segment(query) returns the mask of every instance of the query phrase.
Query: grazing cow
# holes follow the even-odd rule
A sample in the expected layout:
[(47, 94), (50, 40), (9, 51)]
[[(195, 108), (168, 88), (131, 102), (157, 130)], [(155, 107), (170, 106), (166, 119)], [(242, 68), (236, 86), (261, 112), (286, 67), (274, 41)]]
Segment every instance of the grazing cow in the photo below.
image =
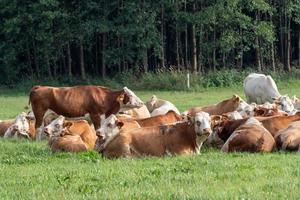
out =
[(15, 137), (24, 137), (30, 139), (34, 139), (35, 137), (35, 127), (34, 129), (35, 123), (34, 118), (33, 118), (26, 113), (24, 112), (23, 112), (17, 116), (15, 120), (9, 127), (4, 134), (4, 138)]
[(209, 113), (211, 115), (222, 115), (222, 114), (235, 111), (239, 107), (240, 103), (245, 102), (237, 95), (233, 95), (233, 97), (229, 99), (227, 99), (217, 104), (209, 106), (203, 107), (196, 107), (189, 109), (190, 110), (184, 112), (183, 115), (189, 115), (194, 116), (195, 114), (196, 113), (201, 111)]
[(146, 102), (146, 105), (148, 109), (151, 114), (151, 116), (154, 116), (166, 114), (167, 112), (171, 110), (175, 112), (179, 115), (180, 115), (180, 113), (178, 109), (177, 109), (175, 105), (170, 102), (165, 100), (159, 99), (154, 95), (153, 95), (150, 100), (151, 101)]
[(251, 73), (245, 78), (244, 83), (243, 85), (246, 98), (248, 103), (250, 103), (254, 102), (258, 104), (263, 104), (266, 102), (273, 102), (273, 98), (277, 98), (281, 96), (275, 83), (271, 76), (267, 76), (263, 74)]
[(84, 120), (70, 121), (65, 120), (65, 117), (61, 116), (58, 117), (58, 118), (53, 121), (47, 126), (44, 128), (44, 132), (49, 136), (54, 135), (54, 136), (65, 135), (71, 135), (75, 136), (78, 135), (86, 146), (88, 150), (92, 150), (94, 148), (97, 137), (94, 129), (89, 125), (87, 121)]
[(225, 152), (231, 152), (235, 151), (242, 152), (271, 152), (276, 147), (274, 138), (273, 137), (269, 132), (267, 129), (265, 129), (259, 121), (253, 117), (251, 117), (242, 125), (234, 131), (223, 146), (221, 150)]
[(211, 131), (209, 113), (201, 112), (188, 119), (188, 121), (180, 122), (170, 125), (166, 125), (151, 127), (145, 127), (134, 129), (127, 131), (120, 131), (120, 129), (114, 129), (116, 137), (102, 150), (102, 154), (110, 158), (123, 157), (127, 157), (144, 156), (148, 155), (153, 156), (174, 155), (183, 154), (192, 154), (199, 153), (203, 142), (210, 135)]
[(126, 114), (132, 117), (132, 118), (139, 119), (147, 118), (151, 117), (151, 115), (146, 106), (146, 105), (141, 106), (143, 107), (130, 109), (126, 111), (124, 111), (124, 114)]
[(287, 150), (296, 151), (299, 149), (300, 143), (300, 121), (296, 121), (296, 122), (291, 123), (288, 127), (279, 131), (278, 132), (275, 136), (275, 140), (278, 148), (280, 148), (283, 150)]
[(86, 86), (64, 87), (35, 86), (31, 89), (29, 101), (32, 105), (32, 109), (36, 118), (36, 128), (41, 127), (43, 116), (48, 109), (52, 109), (55, 113), (63, 115), (67, 117), (81, 117), (88, 113), (96, 129), (100, 127), (100, 115), (104, 114), (107, 116), (114, 114), (122, 110), (125, 110), (142, 106), (143, 102), (130, 90), (126, 87), (119, 91), (113, 91), (108, 88), (97, 86)]

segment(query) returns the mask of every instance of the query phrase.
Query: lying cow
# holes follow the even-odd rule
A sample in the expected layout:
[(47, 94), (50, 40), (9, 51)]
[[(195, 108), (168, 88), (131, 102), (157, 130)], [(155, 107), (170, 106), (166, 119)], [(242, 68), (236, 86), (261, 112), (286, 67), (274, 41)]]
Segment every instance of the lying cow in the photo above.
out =
[[(49, 139), (49, 145), (53, 151), (57, 151), (59, 150), (63, 151), (66, 149), (65, 146), (61, 146), (59, 145), (61, 140), (65, 141), (67, 139), (63, 138), (67, 135), (70, 136), (79, 136), (84, 144), (85, 144), (87, 150), (91, 150), (94, 149), (95, 143), (97, 138), (96, 135), (95, 130), (90, 126), (88, 122), (84, 120), (70, 121), (65, 120), (65, 117), (61, 116), (58, 117), (58, 118), (53, 121), (47, 126), (44, 128), (44, 132), (48, 135)], [(59, 136), (63, 137), (62, 139), (56, 138)], [(75, 138), (77, 142), (80, 140)], [(67, 145), (69, 143), (65, 142), (67, 143), (62, 143)]]
[(151, 116), (163, 115), (167, 113), (167, 112), (172, 110), (173, 111), (180, 115), (180, 113), (178, 109), (177, 109), (175, 105), (170, 102), (165, 100), (159, 99), (154, 95), (153, 95), (150, 100), (151, 101), (146, 102), (146, 105), (148, 109), (151, 114)]
[(35, 127), (35, 122), (34, 118), (33, 118), (26, 113), (24, 112), (23, 112), (17, 116), (13, 123), (8, 123), (12, 125), (9, 126), (4, 134), (4, 138), (8, 138), (13, 137), (17, 138), (18, 137), (22, 137), (30, 139), (34, 139), (35, 137), (35, 130), (34, 125)]
[(122, 122), (131, 121), (135, 121), (142, 127), (156, 126), (161, 125), (173, 123), (184, 119), (174, 111), (168, 111), (167, 113), (163, 115), (159, 115), (148, 118), (142, 119), (134, 119), (130, 118), (118, 117)]
[(9, 119), (7, 120), (1, 120), (0, 123), (0, 137), (3, 137), (8, 128), (14, 124), (15, 123), (15, 119)]
[(170, 125), (166, 125), (151, 127), (145, 127), (134, 129), (127, 131), (120, 131), (120, 128), (111, 127), (101, 131), (106, 132), (116, 136), (101, 152), (104, 156), (111, 158), (123, 157), (150, 156), (155, 156), (189, 154), (194, 154), (199, 153), (203, 142), (204, 142), (211, 133), (210, 120), (209, 114), (202, 112), (195, 114), (195, 117), (189, 118), (189, 120), (184, 122), (180, 122)]
[(275, 141), (273, 137), (269, 132), (267, 129), (265, 129), (259, 121), (253, 117), (247, 120), (244, 124), (239, 127), (233, 132), (224, 145), (221, 150), (225, 152), (232, 152), (236, 151), (241, 152), (270, 152), (274, 150), (276, 146)]
[[(105, 119), (104, 115), (101, 116), (101, 126), (100, 128), (96, 130), (96, 134), (98, 137), (94, 149), (99, 152), (106, 148), (107, 145), (116, 137), (118, 132), (121, 131), (127, 131), (133, 129), (142, 127), (134, 120), (122, 120), (118, 119), (115, 115), (111, 114), (108, 118)], [(111, 131), (107, 131), (108, 128)]]
[(296, 121), (296, 122), (291, 123), (288, 127), (279, 131), (278, 132), (275, 136), (277, 147), (283, 150), (287, 150), (296, 151), (299, 149), (300, 145), (300, 121)]
[(141, 106), (143, 107), (130, 109), (126, 111), (124, 111), (124, 114), (126, 114), (132, 117), (132, 118), (139, 119), (147, 118), (151, 117), (151, 115), (146, 106), (146, 105)]
[(229, 99), (227, 99), (217, 104), (209, 106), (203, 107), (195, 107), (188, 110), (183, 113), (185, 115), (189, 115), (194, 116), (196, 113), (201, 111), (209, 113), (211, 115), (223, 115), (221, 114), (232, 112), (236, 110), (243, 101), (238, 95), (233, 95), (233, 97)]
[(113, 91), (108, 88), (97, 86), (86, 86), (64, 87), (35, 86), (31, 89), (29, 101), (32, 105), (32, 109), (36, 118), (36, 123), (35, 127), (38, 128), (41, 126), (44, 114), (49, 109), (53, 110), (55, 113), (69, 117), (80, 117), (89, 114), (96, 129), (100, 127), (100, 115), (105, 114), (106, 116), (117, 113), (123, 110), (140, 107), (144, 104), (133, 92), (126, 87), (119, 91)]

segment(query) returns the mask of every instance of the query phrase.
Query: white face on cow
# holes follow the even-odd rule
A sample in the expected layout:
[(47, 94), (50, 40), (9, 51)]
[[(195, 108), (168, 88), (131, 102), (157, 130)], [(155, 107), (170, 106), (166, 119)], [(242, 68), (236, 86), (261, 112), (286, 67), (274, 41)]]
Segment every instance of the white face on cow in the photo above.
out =
[(126, 87), (123, 88), (123, 89), (128, 98), (128, 102), (124, 105), (123, 104), (123, 108), (139, 108), (143, 106), (144, 104), (142, 100), (141, 102), (141, 99), (134, 94), (131, 90)]
[(99, 137), (101, 137), (101, 139), (106, 140), (111, 137), (119, 133), (121, 128), (123, 125), (123, 123), (118, 120), (116, 116), (112, 114), (108, 118), (104, 119), (104, 115), (101, 116), (101, 126), (100, 128), (96, 130), (96, 135)]
[(65, 120), (65, 117), (61, 116), (58, 117), (58, 118), (54, 120), (48, 125), (44, 128), (44, 131), (46, 135), (50, 137), (53, 136), (60, 136), (60, 135), (64, 129), (63, 125)]
[(26, 113), (24, 112), (23, 112), (17, 116), (15, 122), (12, 126), (12, 130), (15, 131), (15, 136), (17, 137), (19, 135), (24, 136), (29, 138), (29, 123), (27, 117), (28, 117)]
[(196, 114), (194, 118), (195, 127), (195, 131), (198, 137), (199, 136), (204, 136), (208, 137), (212, 132), (211, 127), (211, 119), (208, 113), (202, 111), (197, 113)]
[(273, 103), (280, 105), (281, 109), (282, 110), (288, 113), (290, 113), (294, 110), (294, 106), (292, 100), (286, 95), (282, 95), (284, 96), (281, 96), (273, 101), (275, 102)]
[(239, 112), (239, 113), (243, 118), (248, 117), (254, 116), (254, 111), (255, 105), (249, 104), (244, 101), (241, 101), (239, 107), (237, 108), (237, 112)]

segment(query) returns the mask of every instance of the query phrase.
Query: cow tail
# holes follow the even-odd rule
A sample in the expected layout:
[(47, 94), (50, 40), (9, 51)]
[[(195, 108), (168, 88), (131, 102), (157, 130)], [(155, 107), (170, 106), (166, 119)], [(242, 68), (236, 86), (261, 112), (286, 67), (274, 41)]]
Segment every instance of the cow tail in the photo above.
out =
[(29, 94), (28, 105), (23, 108), (27, 110), (30, 108), (32, 95), (36, 92), (34, 91), (40, 87), (41, 86), (35, 86), (33, 87), (32, 87)]

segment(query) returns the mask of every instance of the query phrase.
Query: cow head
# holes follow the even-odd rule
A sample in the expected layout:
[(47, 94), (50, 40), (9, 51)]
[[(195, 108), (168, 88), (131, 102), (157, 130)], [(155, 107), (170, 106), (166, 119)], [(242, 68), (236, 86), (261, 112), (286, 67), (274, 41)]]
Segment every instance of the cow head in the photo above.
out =
[(44, 128), (44, 133), (49, 137), (54, 137), (63, 136), (67, 128), (68, 128), (74, 124), (71, 122), (67, 122), (65, 121), (65, 117), (60, 115), (57, 119), (54, 120), (48, 125)]
[(197, 113), (196, 113), (194, 118), (189, 117), (189, 122), (191, 119), (194, 124), (194, 128), (197, 136), (202, 137), (208, 137), (211, 133), (212, 132), (211, 127), (211, 119), (208, 113), (202, 111)]
[(236, 111), (239, 112), (239, 113), (243, 118), (248, 117), (254, 116), (254, 109), (256, 106), (255, 102), (254, 104), (249, 104), (244, 101), (241, 101)]
[(290, 113), (294, 110), (294, 106), (292, 100), (286, 95), (281, 96), (276, 98), (273, 98), (275, 104), (279, 105), (281, 108), (281, 110), (286, 111), (284, 112)]
[(139, 108), (143, 106), (144, 104), (142, 100), (138, 97), (130, 90), (126, 87), (123, 88), (123, 93), (119, 96), (117, 100), (120, 104), (120, 111), (125, 111), (129, 109), (135, 108)]
[(146, 102), (146, 106), (149, 111), (150, 112), (151, 112), (155, 109), (155, 105), (158, 99), (156, 96), (157, 95), (152, 95), (151, 99), (150, 100)]
[(14, 137), (21, 137), (30, 138), (29, 133), (29, 121), (34, 119), (30, 116), (29, 116), (24, 112), (23, 112), (17, 116), (15, 120), (15, 122), (10, 128), (11, 133), (8, 133), (11, 137), (13, 132), (14, 133)]
[(103, 140), (108, 140), (106, 139), (113, 137), (111, 136), (117, 135), (120, 131), (120, 130), (124, 124), (122, 123), (124, 122), (119, 121), (116, 116), (112, 114), (108, 118), (104, 119), (105, 118), (103, 114), (101, 117), (101, 126), (100, 128), (96, 130), (96, 135)]

